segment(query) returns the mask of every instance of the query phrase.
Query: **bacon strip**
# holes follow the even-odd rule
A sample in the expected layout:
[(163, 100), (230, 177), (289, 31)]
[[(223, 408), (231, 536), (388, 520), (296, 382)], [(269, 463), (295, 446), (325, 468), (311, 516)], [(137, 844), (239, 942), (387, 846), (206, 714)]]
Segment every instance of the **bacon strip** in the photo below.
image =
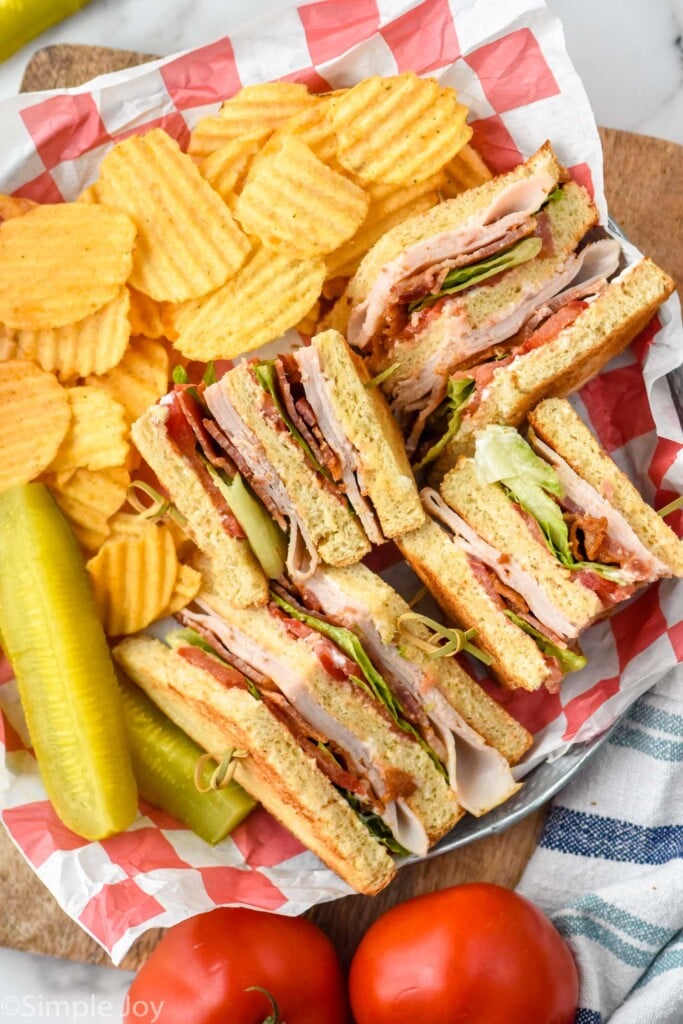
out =
[(195, 436), (197, 442), (208, 461), (215, 467), (223, 470), (231, 477), (235, 474), (236, 470), (234, 462), (217, 452), (212, 438), (206, 427), (207, 420), (203, 418), (203, 412), (197, 400), (193, 398), (188, 388), (183, 386), (176, 386), (175, 391), (178, 404)]
[(248, 689), (245, 679), (241, 674), (228, 665), (223, 665), (203, 650), (191, 645), (177, 648), (177, 653), (190, 664), (210, 673), (219, 683), (227, 689), (233, 688)]
[(283, 354), (275, 362), (275, 366), (281, 399), (292, 422), (310, 448), (316, 460), (330, 472), (335, 481), (341, 479), (341, 465), (320, 432), (314, 412), (306, 399), (301, 379), (301, 375), (297, 361), (291, 354)]
[(438, 262), (416, 274), (396, 283), (391, 291), (389, 303), (405, 304), (439, 292), (449, 272), (453, 269), (472, 265), (508, 249), (519, 241), (534, 234), (536, 229), (536, 221), (530, 215), (521, 223), (513, 227), (500, 237), (477, 249)]
[(178, 399), (179, 391), (175, 390), (163, 398), (163, 403), (170, 411), (166, 422), (167, 438), (178, 454), (189, 462), (213, 504), (219, 514), (223, 528), (228, 535), (238, 539), (244, 539), (245, 535), (225, 499), (216, 486), (197, 451), (197, 435), (195, 431), (196, 418), (191, 412), (188, 420), (187, 405)]
[(249, 464), (243, 457), (239, 449), (214, 421), (208, 418), (203, 421), (206, 429), (225, 453), (231, 458), (241, 475), (248, 483), (261, 502), (274, 520), (283, 530), (287, 530), (287, 521), (278, 506), (273, 499), (270, 492), (259, 477), (255, 476)]

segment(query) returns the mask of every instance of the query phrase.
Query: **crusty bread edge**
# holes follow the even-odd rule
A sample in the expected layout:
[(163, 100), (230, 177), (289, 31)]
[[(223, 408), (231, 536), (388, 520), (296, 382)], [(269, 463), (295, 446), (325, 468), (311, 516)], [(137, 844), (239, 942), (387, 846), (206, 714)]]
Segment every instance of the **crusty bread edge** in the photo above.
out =
[(146, 411), (132, 426), (132, 437), (137, 448), (167, 491), (173, 503), (186, 520), (186, 531), (199, 548), (211, 555), (219, 571), (220, 584), (225, 599), (239, 607), (251, 607), (265, 604), (268, 596), (267, 581), (246, 540), (232, 537), (224, 529), (218, 512), (189, 461), (176, 451), (168, 438), (166, 427), (169, 411), (164, 405), (155, 405)]
[(318, 769), (313, 759), (307, 757), (286, 728), (261, 701), (255, 700), (245, 689), (222, 687), (210, 674), (190, 664), (157, 639), (146, 636), (128, 637), (118, 644), (113, 653), (118, 664), (172, 720), (208, 752), (220, 754), (230, 747), (248, 750), (248, 756), (237, 761), (235, 780), (325, 863), (360, 893), (374, 894), (384, 888), (395, 875), (396, 867), (388, 852), (374, 839), (349, 805)]
[[(646, 326), (660, 305), (672, 292), (674, 284), (670, 277), (649, 259), (645, 258), (635, 265), (625, 277), (612, 283), (604, 293), (572, 324), (546, 345), (521, 357), (511, 365), (497, 369), (487, 389), (487, 394), (471, 417), (464, 417), (459, 431), (439, 457), (430, 476), (430, 481), (435, 487), (456, 463), (459, 456), (473, 454), (476, 432), (492, 423), (518, 427), (534, 406), (546, 397), (565, 397), (582, 387), (628, 346)], [(595, 343), (577, 357), (570, 340), (582, 326), (581, 321), (586, 316), (593, 317), (618, 300), (623, 288), (644, 287), (649, 277), (650, 283), (659, 282), (659, 290), (649, 299), (644, 296), (642, 305), (606, 335), (599, 333)], [(561, 353), (559, 368), (541, 379), (537, 384), (526, 390), (520, 368), (529, 365), (528, 360), (550, 367), (557, 352)]]
[(626, 520), (647, 549), (659, 559), (668, 565), (675, 576), (683, 577), (683, 542), (647, 502), (642, 497), (636, 488), (605, 451), (566, 399), (544, 399), (528, 416), (532, 431), (552, 448), (584, 479), (601, 494), (606, 483), (609, 488), (609, 502)]
[[(368, 387), (370, 376), (362, 359), (352, 352), (341, 333), (329, 329), (315, 336), (311, 341), (318, 353), (322, 372), (328, 382), (327, 394), (335, 414), (350, 441), (359, 453), (360, 467), (357, 474), (363, 492), (367, 493), (375, 509), (385, 536), (391, 538), (421, 526), (425, 517), (402, 436), (379, 387)], [(344, 401), (340, 400), (340, 390), (355, 400), (354, 416), (348, 415)], [(371, 437), (367, 436), (367, 425), (376, 426)]]
[[(549, 677), (550, 671), (533, 639), (512, 623), (492, 600), (471, 571), (467, 558), (448, 538), (445, 531), (429, 518), (426, 525), (398, 539), (397, 544), (401, 552), (446, 614), (460, 627), (477, 629), (476, 643), (491, 654), (494, 660), (490, 667), (504, 686), (513, 689), (538, 690)], [(490, 623), (502, 631), (506, 639), (505, 646), (493, 645), (487, 627)], [(512, 649), (519, 654), (520, 672), (512, 670), (509, 655)]]

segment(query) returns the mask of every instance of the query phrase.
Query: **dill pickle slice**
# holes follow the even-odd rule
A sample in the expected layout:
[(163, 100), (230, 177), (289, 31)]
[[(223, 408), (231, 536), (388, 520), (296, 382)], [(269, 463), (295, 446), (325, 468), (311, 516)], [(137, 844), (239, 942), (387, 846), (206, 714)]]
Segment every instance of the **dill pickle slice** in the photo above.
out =
[[(195, 765), (204, 751), (159, 709), (138, 687), (119, 674), (125, 721), (130, 747), (134, 772), (141, 796), (150, 803), (169, 813), (188, 826), (205, 841), (213, 845), (227, 836), (255, 807), (255, 802), (236, 782), (231, 781), (223, 789), (200, 792), (194, 782)], [(203, 769), (201, 781), (207, 787), (213, 769), (207, 764)]]
[(97, 840), (124, 830), (137, 815), (137, 792), (128, 751), (122, 709), (113, 665), (88, 581), (81, 552), (68, 525), (45, 485), (31, 482), (0, 492), (0, 627), (6, 651), (14, 670), (31, 740), (48, 797), (61, 821), (84, 839)]

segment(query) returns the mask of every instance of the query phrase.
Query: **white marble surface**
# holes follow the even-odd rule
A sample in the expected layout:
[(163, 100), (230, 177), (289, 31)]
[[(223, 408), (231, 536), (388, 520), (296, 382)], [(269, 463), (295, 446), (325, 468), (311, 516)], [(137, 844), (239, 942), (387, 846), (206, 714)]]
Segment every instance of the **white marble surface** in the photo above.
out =
[[(564, 20), (568, 48), (582, 76), (599, 124), (657, 135), (683, 144), (683, 0), (549, 0), (549, 4)], [(93, 0), (85, 9), (31, 43), (0, 67), (0, 99), (17, 92), (26, 63), (35, 49), (58, 42), (74, 42), (113, 46), (164, 55), (210, 41), (231, 32), (236, 25), (273, 7), (273, 0)], [(77, 965), (0, 949), (0, 1024), (30, 1019), (89, 1024), (120, 1020), (130, 976), (124, 972)]]

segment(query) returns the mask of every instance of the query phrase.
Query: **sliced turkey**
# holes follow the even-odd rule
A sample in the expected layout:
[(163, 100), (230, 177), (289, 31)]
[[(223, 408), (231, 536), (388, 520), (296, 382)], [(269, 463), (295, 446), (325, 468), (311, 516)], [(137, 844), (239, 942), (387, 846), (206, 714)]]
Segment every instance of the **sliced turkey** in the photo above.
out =
[(522, 568), (512, 556), (504, 555), (482, 539), (444, 500), (436, 491), (427, 487), (420, 492), (427, 512), (446, 526), (451, 533), (453, 542), (469, 556), (476, 559), (495, 572), (499, 579), (522, 597), (537, 620), (558, 636), (565, 639), (575, 639), (586, 625), (585, 621), (573, 623), (549, 600), (545, 592), (532, 575)]
[[(258, 672), (276, 681), (280, 690), (298, 714), (318, 733), (325, 736), (333, 747), (343, 751), (348, 768), (361, 778), (367, 778), (378, 801), (379, 815), (392, 831), (399, 843), (412, 853), (423, 855), (428, 851), (429, 841), (423, 825), (402, 796), (394, 796), (392, 791), (395, 781), (383, 765), (377, 763), (372, 738), (362, 739), (320, 705), (305, 675), (293, 665), (289, 659), (269, 651), (239, 629), (220, 619), (207, 604), (197, 601), (201, 613), (186, 613), (186, 621), (199, 623), (213, 633), (244, 662), (254, 667)], [(357, 686), (351, 679), (347, 685)]]
[(360, 602), (356, 602), (323, 570), (318, 571), (306, 582), (304, 590), (334, 620), (359, 634), (368, 653), (390, 684), (396, 679), (418, 704), (440, 742), (450, 783), (462, 807), (478, 817), (510, 797), (518, 788), (512, 776), (509, 764), (495, 748), (491, 747), (466, 723), (420, 666), (401, 655), (397, 647), (382, 640), (369, 609)]
[(244, 466), (248, 471), (247, 481), (257, 494), (261, 494), (267, 507), (277, 509), (279, 513), (277, 520), (281, 526), (289, 523), (289, 535), (287, 557), (287, 570), (295, 578), (305, 578), (307, 574), (313, 572), (319, 560), (314, 542), (297, 514), (296, 510), (280, 478), (271, 465), (259, 441), (233, 407), (223, 388), (214, 387), (206, 391), (207, 405), (219, 425), (230, 438), (232, 444), (240, 453)]
[(445, 231), (410, 246), (382, 268), (365, 301), (353, 310), (348, 327), (348, 342), (360, 349), (364, 349), (378, 329), (394, 288), (402, 280), (428, 267), (467, 253), (474, 253), (496, 241), (505, 238), (508, 233), (526, 222), (545, 201), (556, 182), (546, 170), (538, 169), (532, 176), (509, 184), (483, 209), (474, 214), (466, 223), (455, 229)]
[(629, 554), (621, 566), (625, 582), (648, 582), (671, 575), (671, 570), (645, 547), (623, 515), (601, 496), (595, 488), (576, 473), (574, 469), (548, 445), (534, 434), (529, 437), (530, 442), (537, 453), (553, 466), (561, 483), (565, 497), (571, 504), (571, 511), (580, 510), (592, 517), (605, 519), (607, 524), (607, 536)]

